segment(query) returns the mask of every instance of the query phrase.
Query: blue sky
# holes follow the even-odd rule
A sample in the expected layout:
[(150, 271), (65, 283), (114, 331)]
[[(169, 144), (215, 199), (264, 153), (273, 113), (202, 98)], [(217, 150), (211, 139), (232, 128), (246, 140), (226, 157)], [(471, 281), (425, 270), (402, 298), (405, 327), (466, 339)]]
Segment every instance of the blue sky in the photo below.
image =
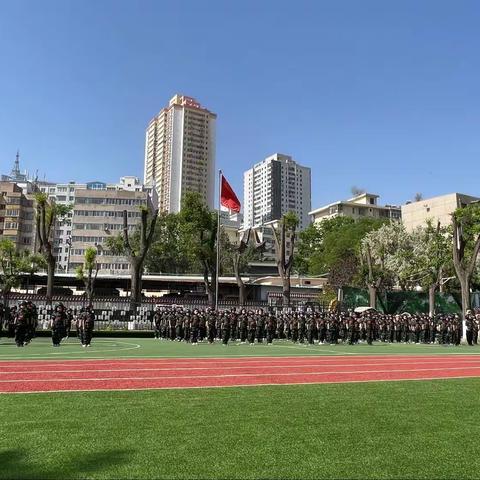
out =
[(300, 163), (312, 167), (312, 208), (349, 196), (352, 184), (380, 194), (384, 203), (403, 203), (419, 191), (426, 197), (454, 191), (480, 195), (478, 172), (480, 164), (480, 2), (473, 0), (335, 0), (329, 1), (229, 0), (130, 0), (0, 0), (0, 171), (9, 172), (17, 147), (21, 150), (22, 167), (54, 181), (116, 180), (124, 174), (143, 175), (144, 130), (148, 122), (176, 92), (196, 97), (203, 105), (217, 113), (217, 165), (242, 197), (243, 171), (273, 152), (289, 153)]

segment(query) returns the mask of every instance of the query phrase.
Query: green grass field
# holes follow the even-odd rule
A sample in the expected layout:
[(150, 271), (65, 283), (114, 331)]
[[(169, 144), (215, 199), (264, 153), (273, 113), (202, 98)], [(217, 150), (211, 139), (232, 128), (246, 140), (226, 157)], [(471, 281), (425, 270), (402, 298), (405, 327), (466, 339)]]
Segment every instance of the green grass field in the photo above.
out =
[[(109, 392), (0, 395), (0, 478), (13, 479), (155, 479), (159, 478), (304, 479), (328, 478), (417, 479), (480, 479), (478, 443), (480, 436), (480, 379), (466, 379), (230, 388)], [(432, 347), (415, 345), (333, 346), (304, 347), (290, 344), (243, 346), (200, 345), (196, 347), (179, 343), (157, 342), (150, 339), (96, 339), (92, 349), (81, 349), (74, 339), (59, 349), (51, 349), (47, 339), (36, 339), (32, 345), (20, 350), (3, 338), (0, 344), (0, 359), (101, 358), (117, 357), (263, 355), (476, 353), (477, 349), (464, 347)]]
[(201, 343), (196, 346), (182, 342), (156, 341), (152, 338), (94, 338), (91, 349), (82, 349), (76, 338), (70, 338), (57, 349), (52, 347), (50, 338), (45, 337), (38, 337), (27, 347), (17, 348), (12, 339), (0, 338), (0, 360), (44, 359), (124, 358), (186, 357), (260, 356), (326, 355), (383, 355), (397, 354), (401, 355), (464, 354), (480, 354), (480, 347), (427, 345), (401, 344), (388, 344), (376, 343), (371, 346), (365, 344), (351, 345), (322, 345), (294, 344), (290, 342), (276, 342), (269, 346), (265, 343), (253, 346), (230, 343), (226, 348), (219, 342), (212, 345)]

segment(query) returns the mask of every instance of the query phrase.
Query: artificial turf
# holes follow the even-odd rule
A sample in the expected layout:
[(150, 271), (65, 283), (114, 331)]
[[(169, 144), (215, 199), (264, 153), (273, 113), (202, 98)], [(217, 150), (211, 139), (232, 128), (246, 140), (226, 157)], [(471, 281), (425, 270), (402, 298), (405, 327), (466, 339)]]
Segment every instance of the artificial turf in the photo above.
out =
[(85, 478), (112, 479), (201, 478), (270, 479), (344, 478), (401, 479), (471, 479), (480, 477), (478, 442), (480, 435), (480, 378), (426, 381), (260, 387), (216, 389), (7, 395), (0, 396), (0, 478), (17, 479), (70, 479)]
[[(480, 462), (477, 443), (480, 436), (480, 378), (465, 379), (229, 388), (0, 395), (0, 479), (76, 479), (243, 478), (288, 478), (467, 479), (480, 478)], [(83, 349), (75, 339), (70, 339), (59, 349), (51, 348), (48, 338), (37, 338), (26, 348), (17, 348), (9, 338), (0, 340), (0, 360), (103, 358), (261, 356), (391, 354), (474, 354), (478, 348), (392, 344), (303, 346), (280, 341), (273, 345), (193, 345), (142, 338), (94, 339), (91, 349)]]
[(473, 354), (480, 353), (480, 347), (470, 347), (466, 345), (456, 346), (401, 344), (388, 344), (377, 342), (370, 346), (364, 343), (356, 345), (320, 345), (296, 344), (286, 341), (277, 341), (269, 346), (265, 343), (252, 346), (231, 342), (226, 348), (219, 341), (212, 345), (205, 343), (201, 343), (195, 346), (185, 342), (157, 341), (152, 338), (94, 338), (91, 348), (83, 349), (76, 338), (70, 338), (62, 343), (61, 348), (53, 348), (50, 339), (45, 337), (34, 338), (32, 343), (26, 347), (17, 348), (12, 339), (4, 338), (0, 339), (0, 361), (29, 359), (33, 360), (101, 358), (143, 358), (166, 357), (216, 357), (239, 356), (282, 356), (305, 355), (393, 355)]

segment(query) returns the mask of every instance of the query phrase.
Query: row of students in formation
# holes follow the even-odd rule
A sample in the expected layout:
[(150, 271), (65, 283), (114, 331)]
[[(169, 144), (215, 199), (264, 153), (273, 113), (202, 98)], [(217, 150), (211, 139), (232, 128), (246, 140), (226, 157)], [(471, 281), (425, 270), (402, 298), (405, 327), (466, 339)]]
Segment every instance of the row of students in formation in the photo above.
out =
[[(89, 347), (91, 343), (94, 328), (95, 318), (93, 309), (90, 305), (81, 309), (76, 316), (72, 309), (67, 309), (61, 302), (53, 309), (49, 323), (52, 335), (52, 343), (53, 347), (59, 347), (63, 339), (68, 339), (72, 326), (75, 324), (77, 335), (83, 347)], [(28, 345), (32, 341), (35, 336), (38, 325), (38, 316), (36, 306), (30, 301), (21, 303), (7, 310), (2, 305), (0, 308), (0, 336), (4, 327), (8, 336), (14, 337), (17, 347), (23, 347)]]
[[(190, 309), (158, 307), (153, 314), (154, 338), (159, 339), (190, 342), (194, 346), (200, 341), (221, 341), (226, 345), (231, 341), (253, 344), (266, 342), (270, 344), (276, 339), (308, 344), (323, 343), (335, 344), (339, 342), (350, 344), (365, 342), (371, 344), (375, 341), (425, 344), (459, 345), (462, 337), (462, 322), (459, 315), (442, 314), (431, 317), (425, 314), (412, 315), (408, 314), (394, 315), (382, 314), (371, 310), (361, 313), (348, 312), (344, 313), (322, 312), (266, 312), (262, 309), (252, 310), (228, 310), (217, 312), (210, 308), (189, 310)], [(467, 313), (466, 318), (467, 341), (471, 345), (477, 344), (480, 324), (480, 314)]]

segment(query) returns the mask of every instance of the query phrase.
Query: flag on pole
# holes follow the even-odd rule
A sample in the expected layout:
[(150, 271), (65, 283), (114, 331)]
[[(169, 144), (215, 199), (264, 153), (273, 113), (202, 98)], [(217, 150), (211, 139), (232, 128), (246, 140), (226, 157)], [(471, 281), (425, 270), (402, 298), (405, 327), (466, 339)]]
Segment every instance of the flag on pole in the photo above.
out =
[(232, 188), (222, 173), (221, 178), (221, 193), (220, 195), (221, 205), (225, 207), (234, 212), (239, 213), (241, 205), (239, 200)]

